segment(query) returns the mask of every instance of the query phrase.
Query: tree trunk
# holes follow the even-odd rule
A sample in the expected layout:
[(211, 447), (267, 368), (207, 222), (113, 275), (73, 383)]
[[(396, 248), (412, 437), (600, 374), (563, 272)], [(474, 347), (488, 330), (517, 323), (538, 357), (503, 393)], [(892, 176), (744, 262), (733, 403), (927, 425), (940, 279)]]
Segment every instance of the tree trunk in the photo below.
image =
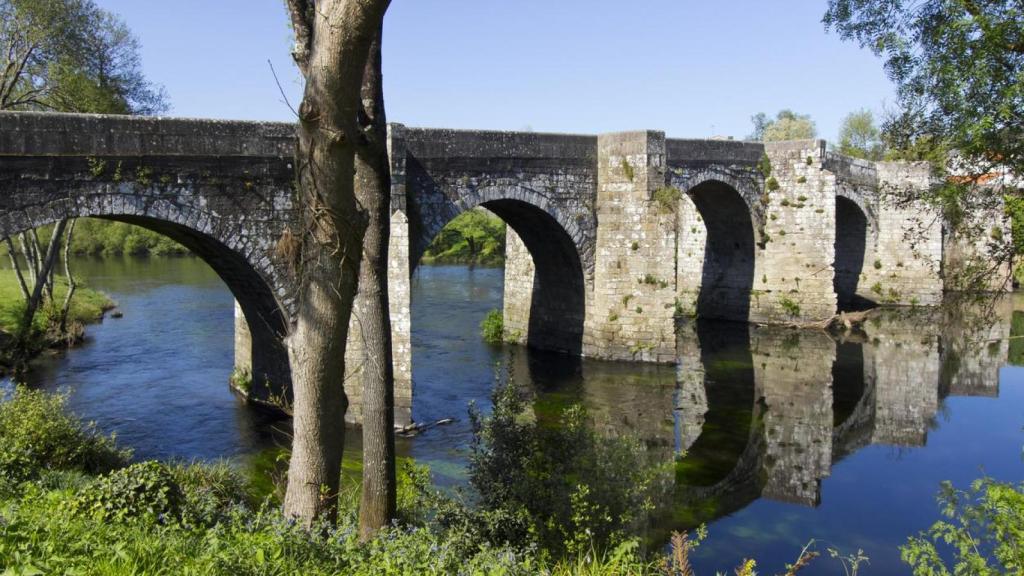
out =
[(60, 315), (59, 330), (62, 335), (67, 335), (67, 322), (73, 297), (77, 288), (77, 284), (74, 278), (71, 267), (70, 262), (73, 234), (77, 219), (71, 219), (67, 229), (64, 247), (64, 262), (65, 270), (68, 286), (67, 291)]
[(395, 515), (396, 499), (395, 449), (394, 440), (394, 386), (391, 331), (388, 294), (388, 245), (390, 233), (390, 170), (386, 143), (387, 131), (383, 98), (381, 66), (381, 33), (378, 34), (370, 53), (363, 80), (363, 119), (373, 144), (356, 157), (356, 193), (358, 201), (367, 214), (368, 228), (364, 239), (359, 291), (361, 333), (364, 340), (365, 361), (363, 365), (363, 482), (359, 516), (360, 536), (363, 541), (371, 539), (378, 529), (388, 524)]
[(30, 297), (30, 295), (24, 276), (22, 272), (20, 263), (18, 260), (17, 252), (14, 244), (10, 237), (6, 237), (5, 242), (8, 249), (8, 253), (12, 267), (16, 275), (24, 300), (27, 302)]
[(67, 224), (67, 220), (61, 220), (55, 225), (50, 242), (39, 268), (35, 276), (35, 281), (31, 295), (26, 304), (18, 334), (19, 349), (23, 350), (31, 331), (33, 319), (42, 299), (44, 289), (47, 284), (47, 279), (52, 273), (61, 242), (61, 238)]
[(307, 81), (300, 110), (296, 164), (300, 218), (302, 222), (296, 259), (292, 264), (298, 280), (297, 321), (287, 340), (294, 392), (292, 453), (283, 512), (310, 527), (316, 520), (335, 520), (344, 441), (344, 418), (348, 402), (343, 388), (345, 344), (359, 275), (362, 240), (367, 224), (357, 210), (355, 195), (355, 156), (368, 142), (358, 121), (363, 73), (372, 43), (380, 27), (388, 3), (384, 0), (318, 0), (315, 5), (307, 0), (287, 0), (297, 40), (294, 56)]

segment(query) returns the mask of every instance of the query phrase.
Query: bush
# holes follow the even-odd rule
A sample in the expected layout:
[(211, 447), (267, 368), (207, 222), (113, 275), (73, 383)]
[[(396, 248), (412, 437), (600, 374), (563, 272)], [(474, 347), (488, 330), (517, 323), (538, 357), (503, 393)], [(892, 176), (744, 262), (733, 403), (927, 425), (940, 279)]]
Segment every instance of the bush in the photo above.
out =
[(114, 471), (99, 478), (79, 494), (73, 506), (76, 511), (82, 512), (98, 520), (123, 522), (128, 520), (143, 519), (148, 522), (170, 523), (181, 520), (184, 497), (167, 466), (155, 461), (147, 461)]
[(37, 478), (43, 470), (77, 470), (93, 474), (106, 472), (125, 465), (130, 457), (130, 452), (116, 448), (113, 436), (108, 437), (97, 432), (93, 423), (83, 423), (65, 411), (67, 395), (53, 395), (19, 386), (0, 405), (0, 478), (14, 483)]
[(647, 453), (643, 443), (634, 437), (601, 437), (594, 429), (585, 410), (579, 405), (568, 406), (561, 413), (531, 421), (521, 418), (525, 408), (517, 390), (506, 382), (498, 386), (493, 394), (494, 410), (486, 419), (476, 409), (471, 412), (474, 435), (470, 460), (470, 481), (479, 497), (479, 511), (462, 525), (472, 526), (493, 545), (525, 547), (535, 543), (556, 557), (611, 549), (627, 541), (652, 510), (655, 497), (671, 481), (668, 465), (657, 464)]
[(485, 341), (490, 344), (499, 344), (503, 342), (504, 333), (503, 320), (503, 315), (500, 310), (494, 309), (489, 312), (480, 324), (482, 336)]

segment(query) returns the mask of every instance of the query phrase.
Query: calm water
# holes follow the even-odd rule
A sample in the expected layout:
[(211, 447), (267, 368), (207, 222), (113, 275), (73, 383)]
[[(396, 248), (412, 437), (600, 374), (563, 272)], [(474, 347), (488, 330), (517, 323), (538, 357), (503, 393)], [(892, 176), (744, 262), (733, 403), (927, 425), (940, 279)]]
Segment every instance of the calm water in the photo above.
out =
[[(671, 531), (708, 523), (710, 539), (698, 549), (696, 566), (702, 575), (737, 564), (742, 557), (755, 557), (765, 572), (780, 570), (810, 538), (852, 552), (862, 547), (871, 559), (867, 574), (905, 574), (896, 546), (937, 519), (935, 493), (940, 481), (949, 479), (962, 486), (983, 473), (1007, 481), (1024, 479), (1024, 370), (1007, 362), (1024, 355), (1017, 340), (1006, 340), (1024, 320), (1008, 299), (983, 324), (929, 313), (885, 315), (841, 344), (825, 335), (723, 324), (688, 326), (680, 331), (678, 368), (581, 361), (486, 346), (479, 338), (479, 320), (502, 301), (502, 271), (459, 267), (421, 267), (413, 281), (414, 418), (419, 422), (455, 417), (455, 423), (400, 442), (399, 451), (431, 466), (439, 485), (464, 483), (464, 465), (471, 433), (466, 413), (470, 400), (485, 408), (496, 376), (510, 367), (515, 383), (532, 392), (537, 415), (554, 405), (582, 403), (603, 435), (638, 435), (652, 453), (674, 469), (672, 485), (658, 498), (655, 523), (648, 535), (657, 542)], [(138, 458), (243, 458), (282, 441), (287, 422), (275, 422), (244, 406), (225, 385), (232, 366), (232, 299), (213, 271), (195, 259), (103, 259), (78, 262), (78, 274), (119, 301), (125, 317), (89, 327), (87, 344), (66, 355), (43, 360), (31, 378), (39, 386), (70, 391), (72, 408), (135, 449)], [(822, 562), (806, 574), (834, 574), (839, 565)]]

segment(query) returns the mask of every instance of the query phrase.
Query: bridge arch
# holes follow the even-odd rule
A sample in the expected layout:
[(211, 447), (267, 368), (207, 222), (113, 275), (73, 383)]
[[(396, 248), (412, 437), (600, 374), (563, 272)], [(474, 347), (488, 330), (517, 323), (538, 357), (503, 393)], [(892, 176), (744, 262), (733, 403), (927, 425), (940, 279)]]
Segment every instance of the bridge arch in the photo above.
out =
[[(173, 194), (160, 194), (174, 185), (145, 186), (135, 183), (100, 183), (48, 181), (34, 183), (30, 191), (19, 190), (18, 185), (13, 186), (0, 211), (0, 238), (13, 236), (24, 231), (72, 218), (95, 218), (122, 222), (142, 227), (163, 235), (181, 244), (209, 265), (230, 290), (243, 314), (251, 340), (250, 360), (254, 386), (248, 393), (252, 398), (266, 400), (277, 398), (290, 389), (290, 373), (287, 352), (282, 341), (288, 329), (288, 310), (278, 299), (287, 293), (269, 258), (258, 256), (264, 251), (266, 240), (254, 231), (249, 235), (237, 225), (228, 223), (207, 209), (197, 195), (190, 195), (184, 188)], [(42, 197), (52, 199), (41, 203), (29, 202)]]
[[(685, 246), (686, 254), (680, 253), (679, 274), (701, 278), (695, 301), (695, 312), (698, 317), (747, 322), (750, 314), (750, 300), (753, 287), (757, 249), (761, 229), (755, 225), (759, 218), (750, 201), (750, 190), (744, 192), (746, 181), (727, 174), (715, 171), (687, 179), (680, 221), (681, 248)], [(692, 285), (693, 281), (683, 278), (679, 285)]]
[(835, 230), (834, 259), (833, 263), (834, 275), (833, 285), (839, 311), (848, 311), (869, 308), (873, 303), (862, 296), (865, 291), (861, 284), (868, 266), (872, 266), (874, 238), (877, 234), (870, 211), (855, 198), (837, 194), (835, 201)]
[(525, 342), (529, 347), (575, 355), (581, 354), (586, 302), (584, 267), (579, 248), (586, 238), (579, 224), (564, 214), (557, 205), (542, 195), (523, 187), (489, 187), (480, 188), (458, 196), (458, 200), (446, 203), (443, 210), (424, 222), (414, 240), (410, 268), (415, 269), (428, 245), (444, 226), (459, 214), (480, 207), (485, 208), (503, 220), (515, 233), (525, 246), (534, 264), (528, 326)]

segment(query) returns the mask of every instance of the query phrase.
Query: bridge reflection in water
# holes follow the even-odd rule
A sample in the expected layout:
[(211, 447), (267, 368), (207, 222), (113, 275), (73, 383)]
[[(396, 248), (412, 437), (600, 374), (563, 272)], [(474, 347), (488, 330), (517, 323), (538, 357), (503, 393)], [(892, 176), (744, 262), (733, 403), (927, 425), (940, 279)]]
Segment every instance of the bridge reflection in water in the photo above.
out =
[(675, 369), (594, 362), (536, 353), (513, 359), (524, 387), (533, 382), (535, 417), (551, 417), (553, 406), (583, 403), (599, 434), (637, 436), (660, 461), (673, 464), (674, 476), (666, 493), (658, 495), (649, 540), (663, 543), (670, 530), (688, 530), (734, 513), (763, 498), (814, 508), (822, 503), (821, 482), (838, 462), (871, 445), (923, 447), (947, 396), (998, 396), (1000, 368), (1007, 363), (1013, 311), (1009, 297), (980, 306), (957, 309), (892, 309), (875, 311), (862, 328), (843, 335), (714, 321), (700, 321), (680, 326), (678, 340), (679, 365)]

